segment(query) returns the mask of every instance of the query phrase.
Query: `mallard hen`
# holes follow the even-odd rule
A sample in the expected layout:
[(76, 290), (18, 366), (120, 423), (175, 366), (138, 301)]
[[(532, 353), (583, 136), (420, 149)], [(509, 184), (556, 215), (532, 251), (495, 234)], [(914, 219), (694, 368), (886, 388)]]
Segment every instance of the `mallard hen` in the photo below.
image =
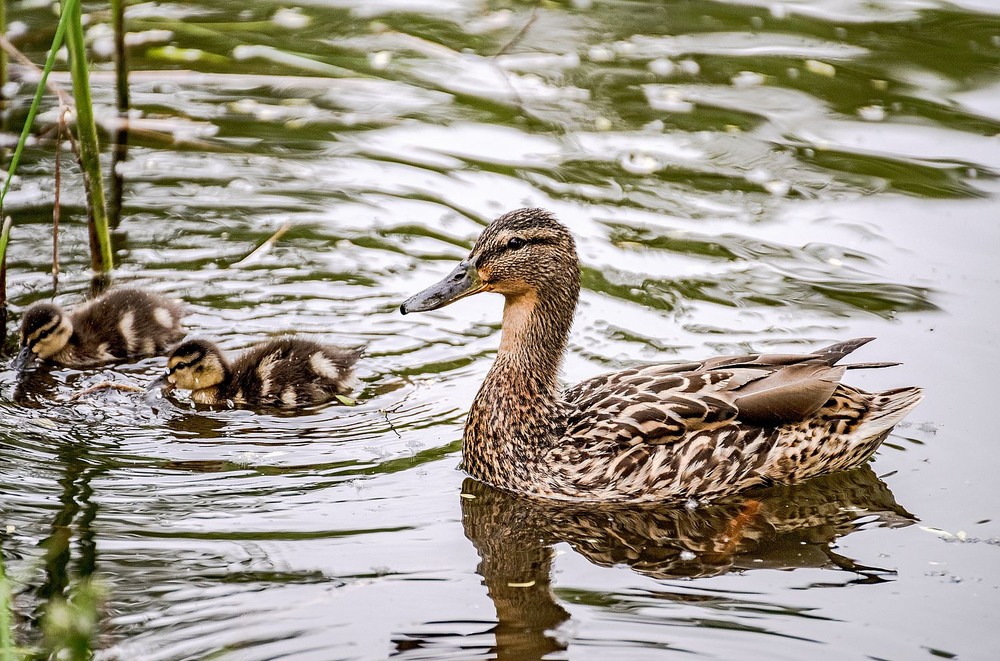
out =
[(302, 339), (284, 338), (264, 342), (248, 349), (231, 362), (215, 344), (206, 340), (190, 340), (177, 347), (169, 356), (167, 373), (150, 387), (190, 390), (192, 400), (199, 404), (247, 407), (292, 408), (323, 403), (348, 394), (357, 383), (353, 368), (363, 349), (344, 349)]
[(717, 357), (700, 362), (645, 366), (597, 376), (561, 392), (557, 380), (580, 290), (579, 264), (572, 234), (552, 214), (540, 209), (522, 209), (501, 216), (485, 228), (471, 252), (445, 279), (404, 302), (401, 313), (433, 310), (479, 292), (497, 292), (505, 297), (501, 341), (497, 356), (469, 411), (463, 442), (463, 467), (471, 476), (502, 489), (550, 498), (595, 501), (644, 501), (694, 497), (706, 499), (772, 483), (789, 484), (862, 464), (872, 455), (890, 431), (921, 399), (920, 388), (902, 388), (871, 394), (839, 382), (848, 368), (888, 366), (884, 363), (837, 365), (838, 361), (873, 338), (851, 339), (808, 354), (757, 354)]
[(53, 303), (36, 303), (29, 307), (22, 317), (20, 328), (20, 351), (13, 364), (14, 370), (21, 372), (37, 359), (66, 367), (81, 368), (163, 353), (186, 335), (179, 322), (184, 315), (182, 306), (177, 302), (156, 294), (132, 288), (117, 288), (81, 304), (69, 314)]

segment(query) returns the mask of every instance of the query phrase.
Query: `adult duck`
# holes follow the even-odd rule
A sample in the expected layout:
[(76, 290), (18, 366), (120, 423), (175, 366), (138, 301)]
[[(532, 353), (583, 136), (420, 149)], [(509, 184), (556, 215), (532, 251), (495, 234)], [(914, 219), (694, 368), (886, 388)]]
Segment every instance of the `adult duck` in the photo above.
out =
[(495, 360), (474, 400), (466, 422), (463, 447), (463, 468), (473, 477), (502, 489), (556, 499), (634, 502), (686, 498), (709, 499), (759, 485), (796, 483), (811, 477), (853, 468), (867, 461), (892, 429), (922, 398), (921, 390), (912, 386), (872, 394), (839, 382), (848, 368), (888, 366), (884, 363), (836, 364), (872, 337), (844, 341), (808, 354), (756, 354), (716, 357), (700, 362), (644, 366), (597, 376), (561, 392), (557, 379), (579, 295), (580, 273), (574, 238), (552, 214), (540, 209), (520, 209), (499, 217), (485, 228), (471, 252), (445, 279), (407, 300), (400, 308), (403, 314), (433, 310), (479, 292), (498, 292), (505, 297), (501, 343)]

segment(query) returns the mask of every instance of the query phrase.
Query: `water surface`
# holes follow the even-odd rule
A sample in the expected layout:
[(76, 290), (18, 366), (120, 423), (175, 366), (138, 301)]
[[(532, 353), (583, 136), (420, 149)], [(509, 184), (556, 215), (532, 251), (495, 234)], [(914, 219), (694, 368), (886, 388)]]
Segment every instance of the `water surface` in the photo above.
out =
[[(368, 344), (358, 407), (323, 406), (296, 416), (198, 410), (180, 402), (103, 391), (71, 402), (72, 394), (106, 379), (144, 386), (164, 369), (162, 357), (112, 369), (38, 373), (16, 393), (10, 371), (0, 374), (0, 543), (16, 587), (19, 636), (39, 640), (38, 616), (52, 597), (91, 573), (108, 587), (98, 659), (651, 658), (858, 659), (997, 658), (996, 613), (1000, 605), (997, 440), (988, 399), (1000, 361), (997, 321), (1000, 142), (1000, 12), (986, 0), (756, 2), (740, 1), (513, 3), (326, 0), (297, 3), (184, 2), (128, 7), (134, 112), (123, 221), (115, 233), (117, 279), (185, 300), (191, 331), (235, 350), (283, 332), (349, 346)], [(472, 483), (457, 469), (464, 415), (499, 343), (500, 300), (484, 295), (430, 314), (400, 317), (398, 303), (448, 272), (492, 217), (525, 205), (548, 207), (572, 228), (581, 254), (585, 284), (563, 374), (567, 384), (615, 367), (748, 350), (798, 351), (854, 336), (879, 336), (860, 359), (901, 361), (901, 368), (849, 375), (863, 388), (923, 385), (927, 397), (865, 469), (700, 507), (576, 508), (528, 502)], [(43, 140), (29, 152), (8, 206), (16, 222), (8, 269), (13, 311), (50, 297), (53, 144)], [(65, 166), (58, 302), (73, 305), (89, 290), (89, 262), (78, 176)], [(48, 6), (14, 1), (7, 10), (16, 44), (39, 62), (55, 25)], [(90, 29), (98, 115), (108, 127), (115, 117), (106, 15), (94, 8)], [(266, 255), (241, 261), (286, 223), (290, 228)], [(32, 87), (19, 87), (9, 125), (19, 126)]]

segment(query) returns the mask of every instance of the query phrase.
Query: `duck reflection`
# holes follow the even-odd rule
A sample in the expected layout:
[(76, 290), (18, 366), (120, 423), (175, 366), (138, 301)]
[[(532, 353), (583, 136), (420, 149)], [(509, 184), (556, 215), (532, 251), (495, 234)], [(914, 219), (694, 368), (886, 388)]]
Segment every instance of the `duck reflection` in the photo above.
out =
[[(863, 566), (833, 552), (829, 543), (864, 526), (902, 527), (914, 523), (915, 517), (897, 504), (890, 490), (867, 466), (789, 487), (775, 487), (748, 492), (730, 500), (695, 507), (667, 506), (578, 505), (537, 500), (503, 492), (467, 478), (463, 485), (461, 506), (465, 533), (476, 548), (481, 559), (478, 569), (496, 609), (495, 659), (530, 659), (565, 649), (565, 645), (554, 632), (570, 615), (556, 600), (550, 588), (554, 543), (565, 542), (589, 561), (600, 566), (625, 565), (642, 574), (661, 579), (704, 577), (749, 569), (837, 568), (859, 573), (861, 582), (881, 582), (885, 570)], [(421, 647), (418, 634), (397, 641), (397, 654)]]
[(12, 381), (14, 385), (10, 400), (17, 405), (32, 408), (41, 408), (51, 401), (60, 387), (65, 385), (65, 378), (59, 378), (58, 372), (42, 368), (29, 371), (19, 375), (12, 370), (6, 370), (3, 376), (4, 382)]

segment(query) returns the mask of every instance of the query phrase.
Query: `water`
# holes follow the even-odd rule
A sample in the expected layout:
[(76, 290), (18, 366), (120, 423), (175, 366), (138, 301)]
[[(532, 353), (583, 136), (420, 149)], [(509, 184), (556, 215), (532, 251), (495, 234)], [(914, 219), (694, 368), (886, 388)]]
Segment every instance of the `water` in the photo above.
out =
[[(185, 300), (190, 330), (234, 350), (282, 332), (350, 346), (368, 344), (358, 407), (325, 407), (292, 416), (192, 409), (185, 404), (105, 390), (70, 402), (74, 393), (106, 379), (144, 386), (162, 371), (162, 357), (119, 368), (38, 375), (14, 398), (12, 373), (0, 374), (0, 539), (9, 572), (16, 581), (19, 636), (36, 643), (43, 605), (81, 577), (96, 573), (108, 591), (98, 641), (100, 659), (645, 658), (861, 659), (996, 658), (995, 614), (1000, 604), (997, 447), (989, 395), (1000, 360), (996, 315), (1000, 128), (1000, 11), (987, 0), (637, 3), (350, 2), (196, 2), (129, 6), (134, 122), (124, 221), (114, 236), (119, 279)], [(864, 388), (923, 385), (927, 397), (864, 470), (708, 506), (609, 509), (545, 506), (487, 490), (457, 471), (463, 418), (499, 342), (499, 300), (483, 295), (431, 314), (400, 317), (397, 304), (451, 270), (490, 218), (524, 204), (548, 207), (573, 228), (584, 264), (584, 291), (564, 370), (566, 382), (629, 365), (747, 350), (799, 350), (848, 336), (879, 336), (858, 358), (904, 362), (899, 368), (849, 375)], [(51, 144), (30, 150), (8, 206), (16, 221), (8, 269), (13, 310), (50, 297)], [(89, 266), (78, 176), (66, 167), (58, 301), (72, 305), (87, 293)], [(48, 7), (22, 1), (8, 8), (16, 43), (39, 62), (54, 23)], [(100, 118), (111, 118), (111, 66), (102, 59), (93, 71)], [(239, 261), (284, 224), (291, 226), (273, 250), (247, 264)], [(95, 57), (107, 52), (107, 32), (90, 27)], [(23, 117), (30, 87), (21, 87), (13, 117)]]

